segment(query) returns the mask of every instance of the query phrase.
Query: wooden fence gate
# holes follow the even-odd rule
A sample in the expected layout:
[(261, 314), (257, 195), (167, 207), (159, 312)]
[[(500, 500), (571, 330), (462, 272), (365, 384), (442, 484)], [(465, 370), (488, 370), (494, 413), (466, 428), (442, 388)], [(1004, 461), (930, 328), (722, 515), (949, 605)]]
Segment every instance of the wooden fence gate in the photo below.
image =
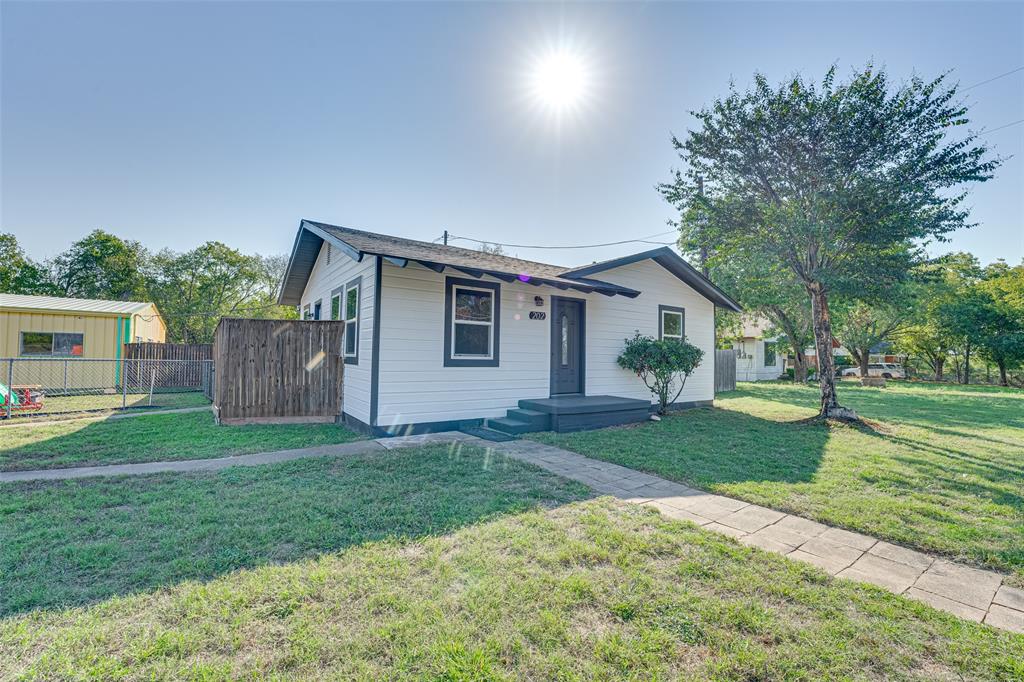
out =
[(731, 391), (736, 389), (736, 354), (735, 350), (729, 349), (723, 350), (715, 350), (715, 393), (726, 391)]
[(340, 321), (266, 320), (223, 318), (217, 326), (213, 348), (216, 373), (214, 384), (214, 412), (221, 423), (266, 423), (333, 422), (341, 415), (344, 360), (341, 354), (345, 323)]

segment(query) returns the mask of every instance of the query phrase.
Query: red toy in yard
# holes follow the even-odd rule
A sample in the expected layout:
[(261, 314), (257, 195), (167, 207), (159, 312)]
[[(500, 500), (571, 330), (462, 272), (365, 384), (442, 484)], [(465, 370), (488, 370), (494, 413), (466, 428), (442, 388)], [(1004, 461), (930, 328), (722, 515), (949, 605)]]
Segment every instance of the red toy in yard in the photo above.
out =
[[(8, 388), (5, 384), (0, 384), (0, 417), (6, 417), (8, 410), (15, 412), (37, 411), (42, 410), (44, 393), (40, 385), (15, 385)], [(10, 406), (7, 405), (10, 400)]]

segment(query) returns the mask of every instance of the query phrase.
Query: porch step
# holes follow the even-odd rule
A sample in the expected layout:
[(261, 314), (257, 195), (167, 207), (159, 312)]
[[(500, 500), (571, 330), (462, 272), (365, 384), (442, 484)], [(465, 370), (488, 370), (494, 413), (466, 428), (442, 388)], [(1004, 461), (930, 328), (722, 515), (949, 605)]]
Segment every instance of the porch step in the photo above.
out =
[(539, 430), (529, 423), (508, 417), (501, 418), (487, 419), (485, 422), (486, 427), (509, 434), (516, 435)]
[(486, 440), (496, 442), (503, 442), (515, 440), (514, 436), (506, 433), (478, 425), (464, 426), (460, 428), (461, 432)]
[(507, 417), (511, 419), (527, 423), (535, 427), (539, 431), (544, 431), (550, 429), (550, 417), (548, 413), (535, 410), (518, 408), (514, 408), (507, 411)]
[(650, 418), (651, 402), (645, 400), (606, 395), (594, 396), (566, 395), (543, 399), (518, 400), (519, 408), (528, 411), (545, 413), (550, 421), (546, 428), (559, 432), (577, 431), (646, 421)]

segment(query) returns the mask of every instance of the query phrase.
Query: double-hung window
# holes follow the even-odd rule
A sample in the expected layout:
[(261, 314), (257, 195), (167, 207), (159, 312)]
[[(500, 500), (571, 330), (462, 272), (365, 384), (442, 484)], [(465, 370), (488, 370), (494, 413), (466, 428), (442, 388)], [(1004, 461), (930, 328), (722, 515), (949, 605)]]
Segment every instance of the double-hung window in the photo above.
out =
[(678, 307), (659, 305), (659, 339), (671, 339), (682, 341), (685, 339), (685, 309)]
[(775, 343), (766, 341), (764, 344), (764, 367), (773, 367), (776, 363), (776, 354)]
[(361, 295), (361, 276), (332, 292), (331, 301), (331, 319), (345, 321), (344, 345), (343, 352), (346, 364), (358, 364), (359, 328), (359, 319)]
[(445, 299), (445, 327), (444, 340), (445, 346), (444, 365), (456, 367), (496, 367), (499, 360), (500, 284), (452, 277), (447, 277)]

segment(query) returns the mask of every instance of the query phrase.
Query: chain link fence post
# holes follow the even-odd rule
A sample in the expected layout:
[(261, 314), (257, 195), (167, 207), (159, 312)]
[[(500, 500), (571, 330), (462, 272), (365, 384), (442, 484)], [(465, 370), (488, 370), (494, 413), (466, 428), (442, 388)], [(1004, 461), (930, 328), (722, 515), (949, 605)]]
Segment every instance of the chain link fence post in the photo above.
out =
[(14, 395), (13, 382), (14, 359), (8, 359), (7, 385), (6, 408), (6, 416), (9, 420), (11, 418)]

